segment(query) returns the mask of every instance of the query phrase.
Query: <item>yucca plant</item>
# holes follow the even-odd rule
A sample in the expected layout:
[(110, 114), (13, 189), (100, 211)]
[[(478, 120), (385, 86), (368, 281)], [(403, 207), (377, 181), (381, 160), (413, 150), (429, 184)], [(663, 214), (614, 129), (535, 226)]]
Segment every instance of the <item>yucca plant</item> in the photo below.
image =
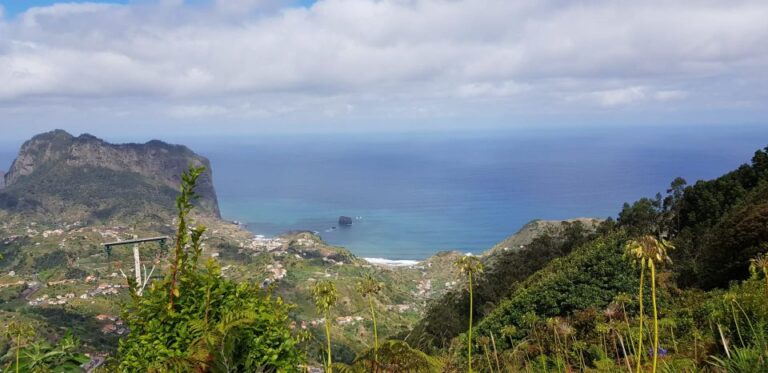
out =
[(629, 241), (625, 246), (625, 252), (627, 257), (636, 262), (639, 262), (641, 268), (640, 277), (639, 293), (640, 311), (640, 328), (637, 369), (639, 373), (641, 366), (639, 354), (642, 354), (642, 323), (643, 315), (642, 311), (643, 305), (643, 282), (644, 267), (647, 265), (650, 271), (652, 300), (654, 324), (653, 343), (653, 363), (652, 372), (656, 373), (659, 350), (659, 340), (658, 311), (656, 299), (656, 266), (662, 264), (672, 262), (667, 252), (674, 248), (671, 243), (663, 239), (658, 239), (650, 235), (646, 235), (634, 240)]
[[(357, 289), (363, 298), (367, 298), (372, 319), (374, 339), (374, 366), (378, 366), (379, 361), (378, 358), (378, 339), (376, 315), (373, 301), (373, 297), (379, 294), (383, 288), (383, 284), (375, 280), (371, 274), (366, 274), (364, 278), (357, 283)], [(374, 371), (378, 369), (375, 367)]]
[(324, 315), (325, 321), (325, 328), (327, 348), (326, 373), (332, 373), (333, 369), (333, 365), (331, 343), (331, 310), (335, 305), (338, 299), (338, 293), (335, 284), (329, 280), (324, 280), (317, 283), (312, 292), (317, 310)]
[(468, 279), (469, 303), (469, 320), (467, 344), (468, 356), (468, 372), (472, 373), (472, 338), (473, 316), (473, 277), (477, 274), (482, 273), (484, 267), (477, 257), (470, 255), (464, 255), (453, 264), (460, 269), (461, 273), (466, 274)]

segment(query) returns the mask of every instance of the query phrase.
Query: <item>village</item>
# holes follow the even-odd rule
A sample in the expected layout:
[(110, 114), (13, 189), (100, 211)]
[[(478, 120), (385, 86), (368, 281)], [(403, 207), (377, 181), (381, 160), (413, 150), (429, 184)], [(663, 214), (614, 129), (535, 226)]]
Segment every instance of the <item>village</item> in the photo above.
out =
[[(71, 253), (61, 257), (66, 268), (73, 269), (74, 277), (63, 276), (65, 272), (41, 271), (30, 273), (18, 268), (0, 275), (0, 289), (17, 287), (19, 300), (32, 309), (60, 312), (75, 312), (93, 321), (94, 333), (111, 338), (124, 336), (130, 331), (120, 317), (119, 306), (129, 295), (128, 279), (140, 274), (142, 284), (162, 275), (161, 261), (157, 259), (159, 245), (152, 243), (139, 245), (138, 252), (142, 269), (135, 271), (135, 258), (131, 254), (133, 243), (113, 250), (110, 257), (104, 249), (104, 243), (130, 242), (138, 236), (135, 229), (127, 226), (85, 226), (79, 223), (44, 227), (32, 224), (0, 239), (3, 246), (23, 245), (43, 253), (62, 251)], [(428, 273), (437, 272), (432, 262), (400, 264), (371, 262), (355, 257), (344, 249), (329, 246), (317, 235), (310, 232), (299, 232), (276, 237), (252, 234), (224, 224), (212, 228), (203, 240), (203, 256), (220, 262), (222, 275), (238, 280), (254, 280), (263, 289), (293, 287), (299, 277), (306, 292), (319, 279), (337, 278), (343, 273), (345, 278), (358, 271), (381, 271), (389, 276), (405, 276), (409, 279), (400, 283), (407, 296), (397, 298), (401, 302), (389, 303), (382, 300), (379, 310), (383, 319), (412, 320), (423, 312), (427, 300), (435, 294), (453, 286), (455, 282), (448, 281), (435, 287), (435, 279)], [(346, 307), (339, 307), (331, 320), (347, 338), (359, 339), (359, 330), (371, 318), (365, 309), (350, 304)], [(295, 330), (322, 329), (326, 319), (318, 316), (312, 305), (293, 315), (289, 327)], [(289, 303), (307, 302), (307, 294), (288, 291)], [(355, 277), (340, 285), (351, 295), (355, 293)], [(253, 258), (248, 260), (232, 260), (234, 251), (240, 258)], [(227, 244), (223, 246), (219, 237), (228, 237)], [(146, 233), (141, 236), (156, 236), (156, 233)]]

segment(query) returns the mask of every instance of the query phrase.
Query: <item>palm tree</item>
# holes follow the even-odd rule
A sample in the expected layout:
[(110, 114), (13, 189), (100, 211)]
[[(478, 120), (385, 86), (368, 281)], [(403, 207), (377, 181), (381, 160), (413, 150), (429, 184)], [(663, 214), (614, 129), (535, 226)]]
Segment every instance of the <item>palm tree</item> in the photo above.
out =
[(768, 292), (768, 255), (760, 253), (754, 258), (750, 260), (751, 264), (750, 265), (750, 271), (753, 276), (757, 279), (758, 271), (762, 271), (764, 278), (766, 282), (766, 292)]
[(469, 316), (468, 339), (468, 372), (472, 373), (472, 334), (473, 312), (473, 275), (482, 273), (483, 269), (483, 265), (477, 257), (469, 255), (464, 255), (453, 264), (459, 268), (461, 272), (466, 274), (468, 278), (469, 302)]
[(325, 319), (325, 327), (327, 347), (327, 351), (326, 372), (332, 373), (332, 362), (331, 339), (330, 333), (331, 329), (330, 311), (337, 301), (338, 297), (338, 293), (335, 284), (329, 280), (324, 280), (317, 283), (312, 291), (317, 310), (323, 314)]
[(366, 274), (362, 280), (357, 283), (357, 289), (361, 296), (368, 299), (373, 325), (374, 341), (374, 361), (375, 365), (378, 365), (378, 340), (376, 316), (373, 301), (373, 296), (378, 295), (383, 288), (383, 284), (375, 280), (371, 274)]
[[(638, 354), (642, 354), (642, 314), (643, 300), (642, 296), (643, 286), (643, 269), (646, 264), (651, 272), (651, 285), (654, 325), (654, 334), (653, 365), (652, 372), (655, 373), (657, 369), (657, 365), (659, 345), (658, 314), (656, 299), (656, 265), (672, 262), (667, 253), (674, 248), (671, 243), (663, 239), (659, 239), (649, 235), (645, 235), (636, 240), (632, 240), (627, 243), (625, 247), (626, 255), (635, 261), (639, 261), (641, 266), (639, 298), (640, 306), (640, 336), (639, 347), (637, 351)], [(640, 359), (638, 355), (637, 372), (640, 372)]]

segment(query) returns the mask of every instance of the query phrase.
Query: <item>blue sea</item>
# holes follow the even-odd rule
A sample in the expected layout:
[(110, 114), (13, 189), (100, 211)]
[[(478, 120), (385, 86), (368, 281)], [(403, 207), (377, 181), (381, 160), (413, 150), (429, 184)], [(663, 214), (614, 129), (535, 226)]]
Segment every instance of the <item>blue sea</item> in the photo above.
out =
[[(406, 260), (423, 259), (441, 250), (453, 249), (468, 252), (483, 252), (533, 219), (558, 219), (616, 216), (623, 203), (665, 191), (671, 180), (680, 175), (692, 183), (699, 179), (714, 178), (749, 161), (755, 150), (768, 145), (768, 126), (732, 126), (724, 127), (690, 126), (663, 127), (657, 126), (624, 128), (610, 127), (405, 134), (339, 134), (265, 135), (236, 138), (164, 139), (185, 144), (210, 158), (223, 217), (244, 222), (253, 233), (270, 236), (293, 230), (317, 231), (330, 244), (347, 247), (358, 256)], [(6, 170), (16, 150), (0, 150), (0, 164)], [(339, 227), (336, 220), (342, 215), (355, 218), (352, 227)]]
[[(531, 219), (558, 219), (616, 216), (623, 203), (665, 191), (674, 177), (681, 176), (692, 182), (716, 177), (750, 160), (755, 150), (768, 145), (768, 128), (731, 126), (727, 128), (693, 126), (666, 128), (662, 127), (529, 130), (427, 134), (375, 134), (266, 136), (199, 144), (200, 151), (211, 159), (223, 217), (244, 222), (252, 232), (269, 236), (292, 230), (317, 231), (328, 243), (346, 247), (359, 256), (392, 259), (423, 259), (441, 250), (453, 249), (468, 252), (482, 252), (516, 231)], [(341, 227), (336, 223), (340, 215), (354, 217), (352, 227)]]

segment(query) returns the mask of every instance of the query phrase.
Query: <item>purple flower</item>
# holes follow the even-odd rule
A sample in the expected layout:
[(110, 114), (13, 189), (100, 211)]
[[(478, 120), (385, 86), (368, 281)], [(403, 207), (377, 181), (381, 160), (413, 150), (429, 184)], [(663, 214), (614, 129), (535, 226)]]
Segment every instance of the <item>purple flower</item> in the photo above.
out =
[[(667, 355), (668, 351), (667, 349), (663, 348), (660, 347), (658, 350), (658, 356), (660, 357), (664, 357)], [(653, 355), (653, 349), (649, 348), (648, 351), (648, 353), (649, 357)]]

